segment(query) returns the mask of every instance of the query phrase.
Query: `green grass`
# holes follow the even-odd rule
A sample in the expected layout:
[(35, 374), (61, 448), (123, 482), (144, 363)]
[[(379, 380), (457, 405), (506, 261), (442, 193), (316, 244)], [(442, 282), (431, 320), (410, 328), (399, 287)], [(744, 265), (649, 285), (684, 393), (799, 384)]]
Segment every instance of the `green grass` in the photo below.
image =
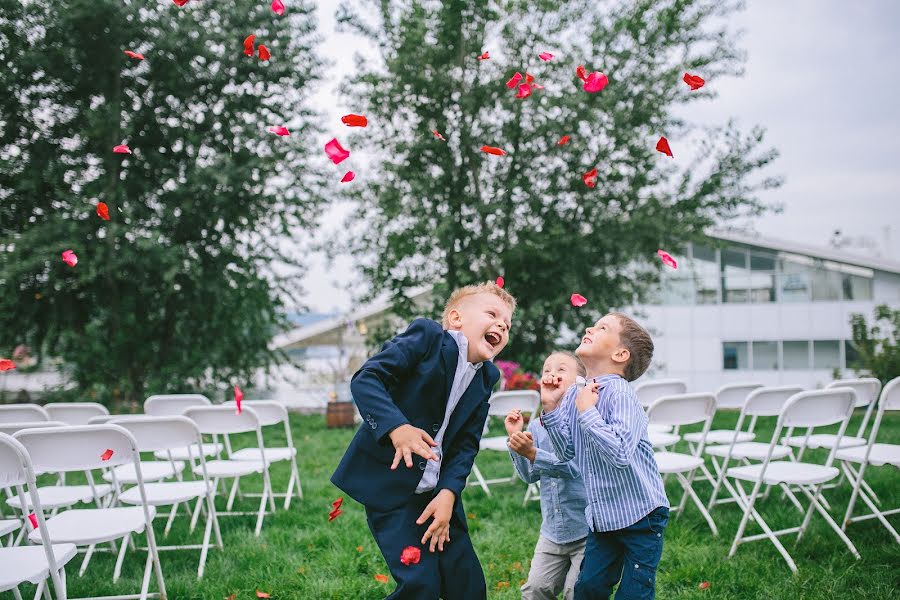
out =
[[(383, 598), (394, 586), (374, 581), (375, 573), (389, 574), (366, 525), (363, 507), (345, 497), (342, 516), (330, 523), (326, 520), (333, 500), (342, 494), (328, 480), (352, 435), (352, 430), (326, 430), (323, 416), (292, 416), (295, 443), (300, 447), (299, 466), (305, 495), (303, 501), (294, 500), (289, 510), (267, 517), (260, 538), (253, 535), (254, 517), (221, 517), (225, 551), (211, 550), (203, 580), (195, 579), (199, 551), (162, 552), (161, 561), (169, 596), (172, 600), (241, 598), (253, 599), (258, 588), (276, 599)], [(806, 536), (796, 547), (792, 538), (782, 538), (800, 569), (794, 576), (772, 545), (766, 540), (742, 545), (733, 559), (725, 559), (741, 515), (735, 505), (719, 506), (712, 512), (721, 534), (713, 538), (700, 514), (690, 504), (684, 515), (670, 520), (657, 583), (658, 598), (769, 599), (896, 598), (900, 584), (900, 547), (876, 520), (853, 524), (847, 532), (863, 557), (858, 562), (818, 515)], [(485, 572), (490, 599), (520, 598), (518, 588), (527, 575), (541, 520), (538, 502), (522, 507), (525, 484), (495, 485), (489, 498), (478, 488), (469, 488), (463, 495), (472, 538)], [(67, 568), (70, 597), (138, 592), (144, 557), (129, 553), (121, 581), (112, 585), (113, 555), (96, 554), (84, 578), (77, 578), (80, 555)], [(868, 479), (886, 506), (900, 506), (900, 475), (893, 467), (871, 468)], [(799, 525), (800, 514), (775, 491), (758, 508), (775, 529)], [(199, 543), (201, 530), (189, 536), (186, 518), (180, 517), (168, 539), (162, 538), (163, 517), (157, 517), (156, 533), (159, 543)], [(512, 473), (507, 455), (485, 452), (477, 462), (487, 478)], [(837, 520), (842, 516), (851, 492), (847, 484), (827, 493)], [(900, 419), (885, 419), (879, 441), (900, 443)], [(289, 473), (284, 462), (274, 467), (274, 486), (282, 492)], [(737, 416), (733, 414), (717, 415), (715, 426), (733, 425)], [(667, 487), (671, 503), (677, 504), (681, 490), (673, 480)], [(773, 423), (761, 421), (757, 429), (765, 441), (771, 434)], [(259, 490), (261, 479), (248, 478), (241, 488), (247, 491)], [(241, 509), (254, 510), (257, 500), (248, 498), (238, 504)], [(695, 486), (702, 498), (708, 497), (710, 486), (701, 482)], [(235, 438), (235, 447), (251, 444), (250, 437)], [(493, 422), (491, 434), (501, 435), (503, 425)], [(709, 590), (697, 590), (701, 581), (711, 582)], [(856, 415), (849, 429), (854, 432), (861, 416)], [(22, 586), (23, 597), (34, 590), (33, 586)], [(272, 428), (272, 442), (279, 442), (277, 428)], [(810, 456), (822, 461), (820, 452)], [(758, 533), (751, 523), (748, 532)], [(7, 591), (0, 598), (13, 598)]]

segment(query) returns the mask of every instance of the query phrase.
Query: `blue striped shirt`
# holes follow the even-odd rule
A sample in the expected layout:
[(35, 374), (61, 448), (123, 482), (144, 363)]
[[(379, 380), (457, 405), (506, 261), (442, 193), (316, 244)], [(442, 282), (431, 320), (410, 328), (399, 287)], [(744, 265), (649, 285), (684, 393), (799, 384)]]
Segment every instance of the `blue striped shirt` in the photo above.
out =
[(588, 525), (595, 532), (615, 531), (634, 524), (658, 507), (670, 507), (647, 433), (647, 418), (628, 382), (618, 375), (605, 375), (592, 379), (601, 384), (597, 406), (579, 415), (575, 400), (580, 388), (575, 384), (567, 390), (559, 406), (541, 417), (557, 456), (564, 461), (574, 459), (583, 477), (588, 501), (585, 512)]

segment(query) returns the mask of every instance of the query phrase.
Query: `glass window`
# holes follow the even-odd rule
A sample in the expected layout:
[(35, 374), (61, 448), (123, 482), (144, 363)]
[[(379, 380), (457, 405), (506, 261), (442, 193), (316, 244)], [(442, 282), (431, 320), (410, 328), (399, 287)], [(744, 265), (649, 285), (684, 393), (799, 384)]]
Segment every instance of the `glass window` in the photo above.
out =
[(857, 368), (857, 362), (860, 358), (859, 353), (853, 342), (849, 340), (844, 340), (845, 358), (845, 363), (847, 368)]
[(752, 344), (753, 370), (778, 370), (778, 355), (777, 342), (761, 341), (754, 341)]
[(749, 293), (751, 302), (775, 302), (775, 284), (776, 256), (772, 254), (754, 253), (750, 253), (750, 288)]
[(693, 283), (692, 279), (662, 277), (661, 282), (660, 298), (662, 304), (674, 305), (693, 304)]
[(722, 250), (721, 278), (722, 296), (724, 302), (735, 303), (744, 303), (749, 301), (749, 270), (747, 266), (748, 255), (746, 251), (739, 249), (730, 248)]
[(719, 268), (715, 249), (702, 246), (694, 245), (692, 266), (696, 291), (695, 300), (697, 304), (714, 304), (718, 302)]
[(749, 369), (748, 342), (723, 342), (723, 368), (727, 370), (733, 370), (738, 369), (740, 370)]
[(809, 345), (809, 341), (785, 341), (782, 343), (783, 365), (784, 370), (804, 370), (810, 368)]
[(818, 268), (814, 270), (812, 276), (812, 301), (831, 301), (840, 300), (842, 296), (842, 278), (841, 273), (835, 271)]
[(782, 272), (779, 276), (781, 301), (786, 302), (807, 302), (810, 298), (811, 270), (810, 266), (799, 260), (793, 260), (786, 257), (782, 262)]
[(816, 369), (832, 369), (841, 367), (840, 354), (840, 341), (836, 340), (827, 340), (823, 341), (813, 341), (813, 367)]
[(845, 300), (872, 300), (873, 296), (873, 283), (872, 278), (857, 275), (847, 274), (842, 274), (842, 280), (843, 296)]

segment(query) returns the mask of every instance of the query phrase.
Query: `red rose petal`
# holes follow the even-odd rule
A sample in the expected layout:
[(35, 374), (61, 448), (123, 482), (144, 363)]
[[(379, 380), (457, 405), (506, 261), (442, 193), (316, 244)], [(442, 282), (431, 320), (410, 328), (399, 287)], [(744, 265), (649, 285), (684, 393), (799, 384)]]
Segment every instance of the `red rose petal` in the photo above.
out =
[(236, 384), (234, 387), (234, 398), (236, 405), (236, 414), (240, 415), (242, 411), (242, 402), (244, 395), (240, 388)]
[(554, 55), (550, 53), (547, 52), (543, 52), (538, 55), (541, 60), (546, 62), (552, 60), (554, 57)]
[(8, 359), (0, 359), (0, 372), (12, 370), (16, 368), (15, 364), (12, 360)]
[(328, 521), (330, 522), (336, 519), (339, 515), (343, 513), (343, 512), (340, 508), (336, 508), (329, 513), (329, 516)]
[(337, 509), (341, 507), (343, 502), (343, 497), (339, 497), (339, 498), (332, 502), (333, 509)]
[(576, 74), (583, 82), (587, 80), (587, 76), (585, 67), (583, 65), (579, 65), (576, 69)]
[(71, 250), (67, 250), (61, 253), (62, 259), (67, 265), (71, 267), (75, 267), (78, 261), (77, 255)]
[(412, 546), (408, 546), (402, 550), (400, 560), (404, 565), (408, 566), (419, 563), (421, 556), (421, 552), (420, 548)]
[(270, 594), (269, 593), (263, 592), (257, 589), (256, 594), (257, 598), (270, 598)]
[(272, 126), (266, 130), (279, 136), (290, 136), (289, 130), (284, 126)]
[(108, 221), (110, 220), (109, 209), (107, 204), (101, 201), (102, 202), (98, 202), (96, 209), (97, 215), (102, 219)]
[(180, 7), (184, 6), (190, 0), (173, 0), (176, 5)]
[(38, 529), (38, 521), (35, 513), (32, 513), (28, 515), (29, 520), (33, 528), (34, 529)]
[(436, 130), (433, 130), (432, 132), (436, 138), (442, 141), (446, 141), (446, 138), (440, 133)]
[(113, 152), (119, 154), (132, 154), (131, 150), (127, 144), (120, 144), (122, 145), (117, 145), (113, 147)]
[(270, 59), (271, 55), (269, 51), (265, 45), (260, 44), (258, 48), (258, 55), (260, 60), (266, 61)]
[(355, 177), (355, 173), (352, 171), (347, 171), (340, 181), (341, 181), (341, 183), (351, 182)]
[(675, 259), (668, 253), (660, 249), (659, 249), (657, 253), (663, 263), (673, 269), (677, 269), (677, 263)]
[(523, 78), (522, 73), (516, 72), (512, 77), (506, 84), (507, 87), (511, 89), (515, 88)]
[(114, 453), (112, 449), (106, 449), (101, 455), (100, 457), (102, 461), (108, 461), (112, 457)]
[(363, 550), (363, 546), (357, 546), (356, 550), (358, 551), (356, 552), (362, 552)]
[(350, 152), (344, 149), (336, 139), (333, 139), (325, 145), (325, 152), (334, 164), (338, 164), (350, 156)]
[(284, 14), (285, 10), (285, 6), (281, 0), (273, 0), (271, 4), (271, 8), (273, 12), (280, 16)]
[(526, 72), (525, 77), (525, 83), (532, 84), (535, 80), (534, 76), (529, 73)]
[(605, 74), (598, 72), (592, 72), (587, 77), (583, 86), (584, 91), (591, 93), (596, 93), (601, 91), (608, 83), (608, 78)]
[(503, 288), (504, 286), (505, 281), (503, 277), (502, 276), (498, 277), (497, 276), (496, 282), (495, 282), (498, 287)]
[(255, 34), (250, 34), (252, 35), (247, 36), (243, 42), (244, 51), (245, 55), (252, 57), (254, 53)]
[(125, 50), (124, 52), (128, 57), (139, 60), (144, 60), (144, 55), (129, 50)]
[(656, 145), (656, 150), (660, 152), (665, 154), (670, 157), (673, 157), (673, 154), (671, 150), (668, 142), (665, 137), (661, 137)]
[(698, 586), (698, 589), (703, 590), (708, 589), (710, 586), (710, 582), (706, 581), (702, 581)]
[(570, 140), (570, 136), (568, 135), (564, 135), (558, 140), (557, 145), (563, 145), (567, 144)]
[(527, 83), (523, 83), (518, 86), (518, 91), (515, 97), (523, 99), (528, 97), (532, 94), (531, 86)]
[(702, 77), (695, 75), (690, 75), (687, 71), (684, 75), (683, 80), (690, 88), (693, 92), (694, 91), (701, 88), (705, 85), (705, 81)]
[(490, 56), (488, 51), (485, 51), (483, 54), (477, 57), (478, 60), (486, 60), (490, 59)]
[(571, 301), (572, 306), (579, 307), (583, 306), (587, 303), (587, 299), (579, 294), (573, 293), (570, 298), (570, 303)]
[(360, 115), (353, 114), (349, 114), (342, 117), (341, 120), (343, 123), (349, 127), (366, 127), (368, 123), (367, 117)]
[(592, 188), (596, 186), (598, 175), (598, 170), (595, 168), (588, 172), (583, 175), (582, 178), (587, 187)]
[(505, 151), (500, 148), (496, 147), (486, 146), (486, 145), (481, 147), (481, 151), (485, 153), (494, 155), (499, 156), (503, 156), (507, 154)]
[(389, 579), (386, 575), (380, 574), (374, 574), (374, 579), (380, 583), (386, 583), (390, 580)]

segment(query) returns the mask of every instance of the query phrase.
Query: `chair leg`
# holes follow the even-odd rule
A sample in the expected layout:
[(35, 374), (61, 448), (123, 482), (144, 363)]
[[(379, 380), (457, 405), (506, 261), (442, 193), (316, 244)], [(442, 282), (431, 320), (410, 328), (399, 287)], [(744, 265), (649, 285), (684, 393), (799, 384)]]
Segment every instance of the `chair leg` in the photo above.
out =
[(172, 507), (164, 529), (164, 537), (167, 537), (170, 531), (178, 510), (180, 503), (175, 503)]
[(822, 516), (850, 550), (857, 560), (862, 559), (855, 546), (846, 534), (840, 528), (828, 512), (818, 500), (818, 494), (812, 494), (804, 488), (801, 488), (809, 499), (814, 507)]
[(472, 473), (476, 478), (478, 484), (485, 492), (490, 497), (491, 493), (477, 465), (473, 464)]
[(90, 544), (85, 554), (85, 556), (82, 562), (82, 564), (79, 570), (79, 577), (83, 577), (91, 558), (95, 548), (95, 544)]
[(198, 498), (192, 514), (189, 530), (192, 534), (195, 529), (201, 510), (201, 498)]
[(236, 494), (239, 488), (239, 483), (240, 477), (235, 477), (233, 481), (232, 487), (226, 505), (226, 510), (231, 512)]
[(23, 600), (23, 599), (20, 592), (18, 588), (18, 586), (12, 588), (13, 595), (15, 600)]
[(878, 508), (863, 490), (860, 495), (860, 497), (876, 517), (882, 524), (893, 536), (898, 543), (900, 543), (900, 535)]
[(847, 462), (842, 461), (841, 466), (847, 475), (852, 485), (852, 493), (845, 514), (842, 525), (842, 530), (846, 531), (847, 526), (849, 525), (852, 514), (860, 489), (860, 485), (866, 466), (865, 462), (861, 466), (859, 472), (854, 471)]
[(129, 545), (131, 535), (129, 532), (122, 541), (118, 555), (115, 565), (113, 579), (113, 583), (117, 582), (121, 574), (122, 565), (124, 560), (125, 554)]
[(159, 594), (161, 600), (166, 600), (167, 596), (165, 585), (161, 568), (158, 551), (156, 543), (155, 536), (152, 526), (152, 522), (149, 522), (145, 529), (148, 545), (148, 560), (151, 560), (155, 571)]
[(773, 544), (785, 560), (793, 573), (797, 573), (797, 567), (790, 555), (775, 535), (759, 513), (753, 508), (758, 495), (759, 485), (755, 486), (750, 498), (747, 497), (740, 482), (736, 481), (736, 487), (739, 491), (741, 500), (739, 501), (745, 508), (745, 512), (728, 556), (730, 559), (736, 552), (737, 546), (743, 536), (748, 521), (751, 516), (763, 530), (767, 537)]
[(198, 568), (198, 579), (202, 579), (204, 571), (209, 545), (211, 530), (214, 516), (211, 511), (207, 511), (206, 523), (205, 527)]
[(784, 496), (788, 498), (791, 502), (796, 507), (799, 512), (803, 513), (805, 510), (804, 508), (797, 498), (795, 494), (791, 491), (788, 485), (784, 484), (779, 484), (783, 488)]
[(718, 536), (718, 531), (714, 521), (702, 502), (693, 489), (690, 480), (685, 478), (679, 473), (675, 474), (684, 489), (684, 494), (680, 506), (683, 506), (687, 497), (689, 496), (695, 504), (707, 522), (714, 536)]
[(255, 530), (255, 536), (259, 536), (261, 532), (262, 525), (265, 514), (266, 503), (267, 499), (268, 491), (268, 486), (264, 486), (263, 491), (261, 495), (259, 509), (258, 508), (257, 520)]

